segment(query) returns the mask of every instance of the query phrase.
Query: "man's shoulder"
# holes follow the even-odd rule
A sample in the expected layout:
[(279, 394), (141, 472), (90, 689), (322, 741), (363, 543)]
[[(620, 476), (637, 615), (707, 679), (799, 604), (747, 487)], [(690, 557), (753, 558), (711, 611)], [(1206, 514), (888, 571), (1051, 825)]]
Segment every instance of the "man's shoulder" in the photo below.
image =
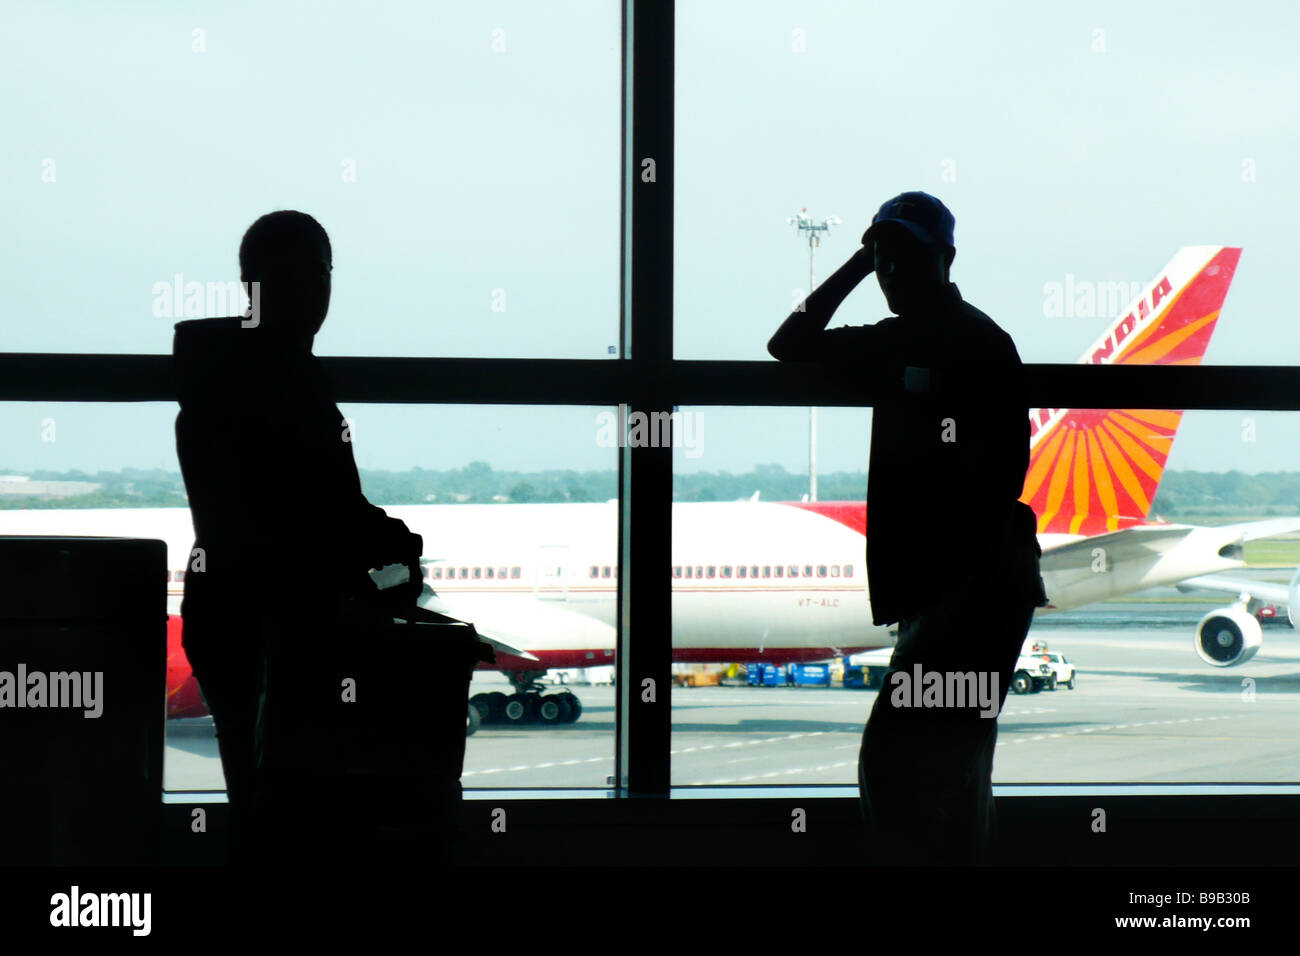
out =
[(1012, 337), (987, 314), (963, 298), (959, 298), (958, 311), (966, 326), (973, 342), (983, 346), (985, 351), (1002, 354), (1019, 362), (1018, 354)]

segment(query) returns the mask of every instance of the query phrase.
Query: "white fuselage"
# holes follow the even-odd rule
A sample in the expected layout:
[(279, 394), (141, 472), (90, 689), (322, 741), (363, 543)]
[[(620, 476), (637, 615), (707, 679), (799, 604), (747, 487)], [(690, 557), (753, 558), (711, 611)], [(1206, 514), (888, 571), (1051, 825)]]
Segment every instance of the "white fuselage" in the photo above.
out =
[[(672, 573), (674, 657), (681, 660), (735, 659), (784, 649), (827, 654), (891, 646), (895, 642), (889, 627), (872, 625), (866, 577), (864, 536), (853, 528), (807, 509), (766, 502), (674, 503), (672, 530)], [(613, 650), (617, 577), (617, 505), (610, 503), (389, 506), (386, 511), (423, 537), (427, 581), (447, 604), (470, 621), (479, 614), (511, 623), (523, 650), (540, 652), (585, 651), (590, 663), (606, 663)], [(169, 608), (177, 614), (194, 533), (188, 508), (0, 511), (0, 534), (124, 536), (160, 539), (167, 543)], [(1192, 576), (1242, 566), (1240, 561), (1219, 557), (1215, 528), (1196, 528), (1165, 552), (1140, 561), (1114, 563), (1106, 574), (1086, 566), (1071, 570), (1043, 571), (1052, 609), (1069, 608)], [(1077, 536), (1044, 535), (1039, 540), (1045, 551), (1081, 539)], [(935, 575), (944, 574), (936, 554)]]

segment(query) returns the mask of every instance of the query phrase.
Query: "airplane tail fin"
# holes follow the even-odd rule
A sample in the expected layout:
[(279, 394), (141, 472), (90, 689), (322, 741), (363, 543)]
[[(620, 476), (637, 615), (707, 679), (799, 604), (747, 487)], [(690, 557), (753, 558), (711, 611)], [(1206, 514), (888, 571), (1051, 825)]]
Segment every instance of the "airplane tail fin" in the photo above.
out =
[[(1182, 409), (1069, 409), (1031, 408), (1030, 462), (1021, 499), (1030, 505), (1038, 516), (1038, 532), (1089, 535), (1138, 524), (1149, 515), (1182, 414)], [(1199, 365), (1210, 341), (1242, 250), (1236, 247), (1200, 246), (1183, 248), (1141, 292), (1079, 360), (1084, 364)]]

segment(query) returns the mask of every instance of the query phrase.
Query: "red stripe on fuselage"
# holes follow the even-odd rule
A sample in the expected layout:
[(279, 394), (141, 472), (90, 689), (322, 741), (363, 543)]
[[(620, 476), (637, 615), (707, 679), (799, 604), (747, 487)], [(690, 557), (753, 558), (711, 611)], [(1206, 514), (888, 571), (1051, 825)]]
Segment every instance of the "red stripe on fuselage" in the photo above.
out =
[[(785, 648), (673, 648), (671, 660), (675, 663), (705, 663), (722, 664), (759, 662), (798, 663), (816, 662), (886, 646), (878, 643), (838, 647), (811, 648), (807, 647)], [(554, 668), (582, 668), (616, 664), (615, 657), (604, 650), (591, 651), (577, 650), (538, 650), (532, 651), (539, 660), (531, 661), (498, 651), (496, 665), (479, 663), (478, 670), (488, 670), (536, 672)]]
[(838, 522), (866, 537), (866, 501), (862, 502), (781, 502), (781, 504), (808, 510)]

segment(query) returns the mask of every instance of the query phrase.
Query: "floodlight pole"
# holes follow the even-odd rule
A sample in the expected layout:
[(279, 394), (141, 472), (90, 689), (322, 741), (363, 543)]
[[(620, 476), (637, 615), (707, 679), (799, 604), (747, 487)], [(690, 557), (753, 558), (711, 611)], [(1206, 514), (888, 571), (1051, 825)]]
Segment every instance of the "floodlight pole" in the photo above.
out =
[[(816, 249), (820, 244), (820, 233), (829, 231), (830, 226), (842, 222), (837, 216), (829, 216), (817, 223), (808, 216), (805, 207), (800, 213), (787, 219), (788, 223), (795, 224), (797, 231), (808, 235), (809, 253), (809, 282), (808, 295), (810, 296), (815, 286), (815, 257)], [(816, 460), (817, 438), (817, 410), (814, 405), (809, 411), (809, 443), (810, 501), (817, 502), (817, 465)]]

